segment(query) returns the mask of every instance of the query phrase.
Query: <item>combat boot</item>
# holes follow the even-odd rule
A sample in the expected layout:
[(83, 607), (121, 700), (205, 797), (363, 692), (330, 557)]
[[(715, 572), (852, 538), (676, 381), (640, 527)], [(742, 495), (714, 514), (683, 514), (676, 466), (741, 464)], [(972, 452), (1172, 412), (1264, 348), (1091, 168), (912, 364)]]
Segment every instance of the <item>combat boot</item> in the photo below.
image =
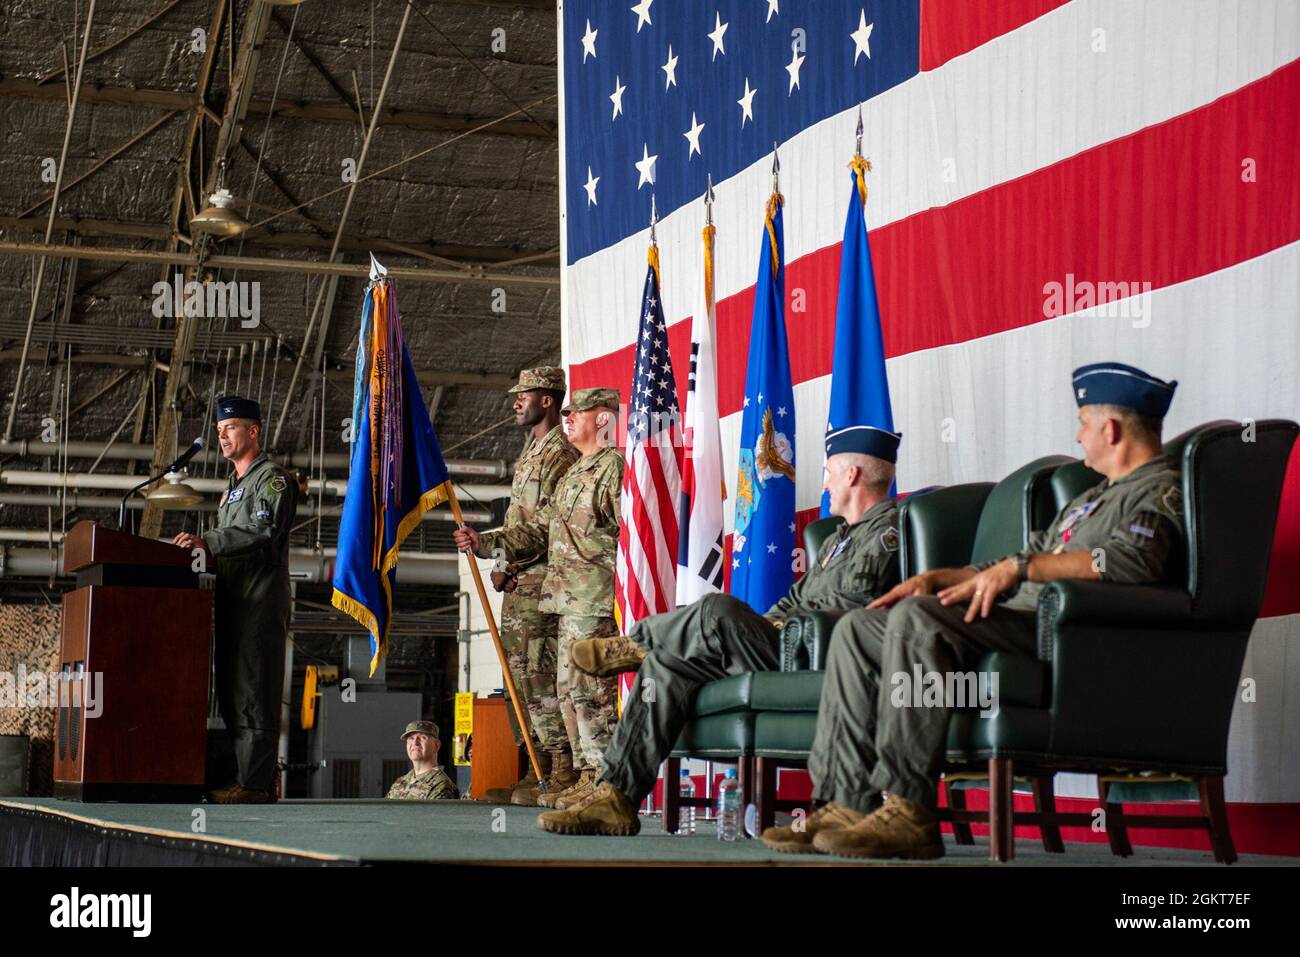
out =
[(601, 782), (583, 799), (566, 809), (541, 813), (538, 818), (538, 826), (549, 832), (563, 834), (630, 836), (636, 835), (640, 829), (640, 822), (637, 810), (623, 793), (608, 782)]
[(881, 808), (848, 827), (820, 831), (813, 839), (814, 848), (819, 851), (844, 857), (873, 858), (933, 859), (943, 857), (945, 852), (937, 814), (923, 805), (891, 794)]
[(789, 826), (771, 827), (764, 830), (761, 836), (763, 843), (771, 850), (788, 853), (814, 853), (813, 839), (819, 831), (847, 827), (864, 818), (866, 814), (841, 804), (829, 802), (800, 822)]
[(546, 753), (544, 767), (548, 767), (549, 771), (538, 785), (534, 789), (517, 791), (512, 795), (511, 803), (522, 806), (537, 806), (541, 798), (549, 794), (552, 798), (576, 784), (579, 778), (578, 772), (573, 768), (571, 751)]
[[(533, 770), (530, 761), (527, 774), (512, 785), (506, 787), (490, 788), (485, 791), (484, 800), (493, 803), (511, 803), (515, 792), (522, 788), (536, 788), (540, 782)], [(543, 775), (547, 774), (547, 756), (543, 753), (539, 753), (538, 758), (543, 770)]]
[(574, 642), (570, 651), (572, 661), (578, 669), (598, 677), (607, 677), (623, 672), (636, 670), (647, 655), (645, 650), (629, 637), (618, 635), (607, 637), (587, 639)]
[(219, 804), (259, 804), (274, 803), (274, 798), (271, 791), (246, 788), (237, 783), (229, 787), (210, 792), (207, 796), (208, 802)]
[(561, 802), (572, 803), (573, 799), (583, 796), (594, 788), (596, 772), (594, 769), (583, 769), (577, 782), (562, 792), (539, 795), (539, 806), (550, 808), (562, 808)]
[(550, 775), (552, 763), (552, 756), (545, 752), (538, 752), (537, 756), (543, 777), (539, 780), (530, 769), (529, 774), (513, 788), (508, 800), (510, 804), (530, 807), (535, 806), (542, 782)]

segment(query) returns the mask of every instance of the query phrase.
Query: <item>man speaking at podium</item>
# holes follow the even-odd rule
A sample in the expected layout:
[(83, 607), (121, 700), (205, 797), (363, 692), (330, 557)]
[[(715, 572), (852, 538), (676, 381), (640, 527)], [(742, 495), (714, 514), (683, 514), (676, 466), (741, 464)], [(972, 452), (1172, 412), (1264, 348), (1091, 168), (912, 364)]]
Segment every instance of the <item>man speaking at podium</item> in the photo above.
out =
[(236, 781), (207, 794), (214, 803), (265, 803), (274, 800), (273, 787), (278, 742), (286, 641), (291, 611), (289, 575), (289, 533), (295, 518), (298, 486), (288, 473), (271, 463), (259, 446), (262, 424), (259, 404), (251, 399), (229, 396), (217, 399), (215, 416), (220, 453), (235, 467), (218, 507), (218, 526), (201, 537), (181, 532), (172, 543), (188, 549), (201, 549), (216, 559), (215, 621), (216, 692), (219, 708), (232, 742), (238, 769)]

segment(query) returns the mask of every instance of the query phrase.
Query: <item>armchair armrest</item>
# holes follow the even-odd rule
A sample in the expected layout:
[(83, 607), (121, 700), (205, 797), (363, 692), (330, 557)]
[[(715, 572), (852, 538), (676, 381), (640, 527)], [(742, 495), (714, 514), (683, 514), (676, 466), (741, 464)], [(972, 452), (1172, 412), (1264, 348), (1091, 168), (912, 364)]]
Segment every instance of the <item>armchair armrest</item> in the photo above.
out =
[(847, 613), (847, 609), (801, 611), (788, 617), (783, 624), (780, 637), (782, 671), (824, 670), (826, 653), (834, 626), (838, 619)]
[(1190, 595), (1183, 589), (1169, 586), (1125, 585), (1079, 579), (1059, 579), (1045, 584), (1039, 596), (1037, 616), (1039, 657), (1049, 661), (1052, 657), (1053, 635), (1066, 625), (1113, 626), (1122, 628), (1168, 630), (1204, 627), (1194, 619)]

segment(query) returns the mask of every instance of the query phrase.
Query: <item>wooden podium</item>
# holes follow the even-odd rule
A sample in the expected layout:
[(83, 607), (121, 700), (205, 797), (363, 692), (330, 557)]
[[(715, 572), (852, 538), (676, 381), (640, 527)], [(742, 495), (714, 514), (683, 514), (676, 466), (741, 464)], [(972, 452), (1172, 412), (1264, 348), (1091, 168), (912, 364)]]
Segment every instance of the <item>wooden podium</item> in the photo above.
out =
[(60, 648), (60, 695), (55, 734), (54, 789), (57, 797), (91, 801), (192, 800), (201, 794), (204, 782), (212, 610), (212, 592), (200, 589), (189, 550), (82, 521), (73, 527), (64, 540), (64, 571), (76, 574), (77, 588), (63, 596)]

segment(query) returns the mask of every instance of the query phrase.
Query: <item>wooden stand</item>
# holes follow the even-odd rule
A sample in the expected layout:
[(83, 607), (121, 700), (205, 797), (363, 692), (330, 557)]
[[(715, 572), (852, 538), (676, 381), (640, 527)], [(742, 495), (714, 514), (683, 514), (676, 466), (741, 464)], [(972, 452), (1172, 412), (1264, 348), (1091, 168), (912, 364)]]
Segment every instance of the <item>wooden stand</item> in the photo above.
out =
[(57, 797), (81, 800), (191, 800), (201, 795), (204, 779), (212, 602), (212, 593), (200, 589), (189, 550), (82, 522), (69, 531), (64, 548), (64, 571), (77, 573), (77, 589), (64, 595), (60, 647), (60, 696), (55, 737), (54, 788)]
[(502, 698), (476, 698), (473, 703), (473, 719), (471, 769), (471, 796), (476, 800), (484, 799), (488, 789), (513, 786), (519, 779), (519, 750), (515, 744), (507, 712), (507, 702)]

